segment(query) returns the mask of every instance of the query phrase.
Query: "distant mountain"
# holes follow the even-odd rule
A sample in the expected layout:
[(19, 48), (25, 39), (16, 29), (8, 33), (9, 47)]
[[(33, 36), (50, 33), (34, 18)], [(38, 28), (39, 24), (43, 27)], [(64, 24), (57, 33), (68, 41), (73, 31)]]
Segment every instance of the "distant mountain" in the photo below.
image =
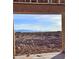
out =
[(15, 32), (36, 32), (38, 31), (28, 30), (15, 30)]
[[(23, 29), (19, 30), (15, 30), (15, 32), (57, 32), (55, 31), (43, 31), (31, 30), (26, 30)], [(59, 32), (61, 31), (56, 31)]]

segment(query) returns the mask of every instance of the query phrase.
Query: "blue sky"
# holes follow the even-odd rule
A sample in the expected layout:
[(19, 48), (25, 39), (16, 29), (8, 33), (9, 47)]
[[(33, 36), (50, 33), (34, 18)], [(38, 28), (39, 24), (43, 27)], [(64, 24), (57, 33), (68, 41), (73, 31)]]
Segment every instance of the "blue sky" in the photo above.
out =
[(61, 25), (62, 25), (61, 22), (62, 24), (61, 18), (62, 18), (60, 14), (14, 14), (14, 30), (25, 30), (38, 31), (61, 31), (62, 30)]

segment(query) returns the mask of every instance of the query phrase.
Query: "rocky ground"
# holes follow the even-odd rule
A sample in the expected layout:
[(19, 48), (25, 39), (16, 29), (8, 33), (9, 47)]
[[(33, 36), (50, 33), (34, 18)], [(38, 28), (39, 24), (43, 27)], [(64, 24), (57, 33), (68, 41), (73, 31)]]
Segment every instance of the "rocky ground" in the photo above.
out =
[(30, 33), (22, 32), (24, 33), (19, 32), (21, 33), (17, 32), (15, 34), (15, 44), (16, 56), (20, 55), (31, 54), (38, 54), (43, 53), (56, 52), (60, 51), (62, 47), (62, 41), (61, 32), (59, 31), (55, 32), (36, 32)]
[[(17, 56), (16, 55), (14, 59), (52, 59), (61, 53), (62, 52), (55, 52), (51, 53), (47, 53), (37, 54), (33, 54), (29, 56), (25, 55)], [(59, 57), (63, 58), (61, 57), (65, 55), (63, 55)], [(58, 57), (58, 59), (59, 59), (59, 58)]]

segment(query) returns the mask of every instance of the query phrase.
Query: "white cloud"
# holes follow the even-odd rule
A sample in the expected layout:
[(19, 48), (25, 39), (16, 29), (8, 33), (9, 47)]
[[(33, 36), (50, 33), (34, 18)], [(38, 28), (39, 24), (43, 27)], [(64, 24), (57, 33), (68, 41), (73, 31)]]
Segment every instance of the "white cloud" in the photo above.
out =
[(15, 30), (18, 30), (23, 29), (28, 30), (40, 30), (41, 27), (42, 29), (42, 27), (38, 25), (28, 24), (16, 24), (15, 26), (14, 24)]
[(46, 22), (55, 23), (59, 25), (61, 25), (62, 21), (62, 17), (59, 13), (59, 15), (34, 15), (35, 17), (34, 18), (38, 20), (40, 22)]
[(59, 20), (60, 21), (62, 17), (61, 14), (57, 15), (51, 15), (53, 14), (49, 15), (33, 15), (35, 19), (41, 19), (38, 21), (42, 21), (40, 20), (44, 21), (48, 21)]
[(46, 27), (39, 25), (27, 24), (16, 24), (15, 26), (14, 24), (14, 29), (17, 30), (22, 30), (20, 29), (28, 30), (41, 31), (61, 31), (61, 26), (59, 25), (55, 26), (51, 25), (50, 27), (50, 25)]

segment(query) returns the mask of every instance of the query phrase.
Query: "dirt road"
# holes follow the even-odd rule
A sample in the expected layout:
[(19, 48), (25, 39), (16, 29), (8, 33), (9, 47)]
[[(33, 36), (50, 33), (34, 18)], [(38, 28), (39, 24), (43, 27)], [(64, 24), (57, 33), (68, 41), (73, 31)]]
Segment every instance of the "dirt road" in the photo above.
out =
[(61, 53), (59, 52), (54, 52), (52, 53), (47, 53), (37, 54), (33, 54), (28, 57), (25, 55), (19, 56), (15, 56), (15, 59), (51, 59), (57, 55)]

